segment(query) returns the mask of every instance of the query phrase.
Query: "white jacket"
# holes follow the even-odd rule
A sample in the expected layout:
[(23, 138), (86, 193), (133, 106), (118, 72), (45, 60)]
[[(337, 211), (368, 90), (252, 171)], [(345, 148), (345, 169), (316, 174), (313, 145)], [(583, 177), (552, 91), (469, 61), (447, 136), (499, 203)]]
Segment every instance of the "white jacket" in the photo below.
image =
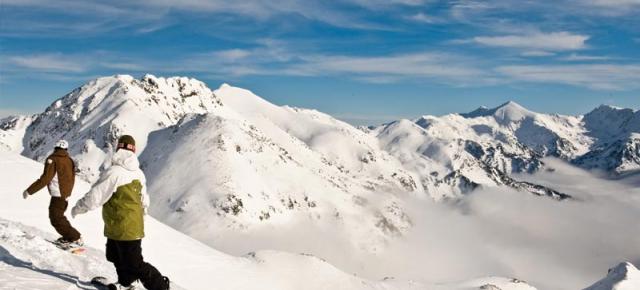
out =
[(102, 173), (98, 181), (84, 197), (78, 201), (72, 210), (72, 215), (82, 214), (100, 207), (106, 203), (116, 191), (118, 187), (128, 184), (137, 179), (142, 185), (142, 202), (145, 214), (149, 205), (149, 197), (146, 188), (146, 179), (144, 174), (139, 167), (139, 162), (135, 153), (127, 150), (119, 150), (113, 155), (112, 162), (112, 166)]

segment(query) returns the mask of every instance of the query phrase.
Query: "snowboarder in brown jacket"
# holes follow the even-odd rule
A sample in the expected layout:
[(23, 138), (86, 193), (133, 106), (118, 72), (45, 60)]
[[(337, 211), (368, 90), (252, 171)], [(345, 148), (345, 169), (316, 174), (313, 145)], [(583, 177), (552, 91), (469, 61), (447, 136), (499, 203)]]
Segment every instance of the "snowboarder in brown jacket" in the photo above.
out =
[(23, 198), (27, 198), (31, 195), (37, 192), (46, 186), (51, 196), (49, 208), (49, 217), (51, 224), (61, 236), (55, 243), (63, 248), (75, 245), (82, 246), (81, 234), (72, 226), (64, 214), (67, 208), (68, 204), (67, 200), (71, 194), (75, 183), (75, 164), (67, 152), (68, 146), (68, 142), (64, 140), (59, 140), (56, 144), (53, 153), (47, 157), (45, 161), (43, 174), (23, 192)]

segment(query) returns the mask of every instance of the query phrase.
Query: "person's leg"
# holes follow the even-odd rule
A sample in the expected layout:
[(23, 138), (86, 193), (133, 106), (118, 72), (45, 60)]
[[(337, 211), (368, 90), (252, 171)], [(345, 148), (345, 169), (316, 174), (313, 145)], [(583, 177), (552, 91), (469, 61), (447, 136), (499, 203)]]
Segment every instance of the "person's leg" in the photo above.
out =
[(51, 224), (58, 233), (62, 236), (64, 240), (69, 241), (75, 241), (80, 239), (80, 233), (74, 228), (73, 228), (64, 214), (68, 206), (68, 202), (62, 198), (58, 197), (51, 197), (49, 208), (49, 217)]
[(141, 240), (136, 241), (132, 241), (120, 242), (126, 245), (125, 249), (120, 257), (124, 259), (123, 266), (127, 274), (128, 279), (119, 281), (121, 285), (129, 285), (138, 278), (147, 290), (167, 290), (163, 276), (155, 267), (148, 263), (144, 262), (141, 247)]
[(116, 241), (109, 239), (107, 239), (106, 248), (106, 259), (114, 265), (119, 281), (121, 276), (125, 275), (122, 265), (120, 261), (119, 254), (118, 245)]

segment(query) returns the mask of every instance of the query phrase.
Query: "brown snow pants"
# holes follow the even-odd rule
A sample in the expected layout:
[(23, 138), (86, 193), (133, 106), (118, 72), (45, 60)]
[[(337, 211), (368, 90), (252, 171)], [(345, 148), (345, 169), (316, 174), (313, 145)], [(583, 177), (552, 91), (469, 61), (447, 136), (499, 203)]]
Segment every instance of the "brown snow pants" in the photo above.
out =
[(49, 217), (51, 224), (60, 235), (67, 241), (74, 241), (78, 240), (81, 236), (79, 232), (74, 228), (73, 228), (68, 220), (65, 216), (65, 212), (68, 206), (68, 202), (64, 199), (60, 197), (51, 197), (49, 208)]

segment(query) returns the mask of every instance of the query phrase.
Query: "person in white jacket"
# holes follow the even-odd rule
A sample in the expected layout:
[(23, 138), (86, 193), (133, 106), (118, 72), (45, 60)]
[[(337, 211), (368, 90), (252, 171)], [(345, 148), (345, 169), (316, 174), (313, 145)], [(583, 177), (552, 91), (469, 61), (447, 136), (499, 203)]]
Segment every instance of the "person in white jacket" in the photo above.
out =
[(85, 196), (76, 203), (72, 210), (72, 214), (74, 218), (79, 215), (102, 206), (102, 215), (104, 222), (104, 234), (107, 238), (106, 251), (106, 259), (114, 264), (118, 277), (118, 282), (110, 286), (116, 289), (133, 289), (132, 283), (139, 279), (147, 290), (164, 290), (169, 289), (169, 279), (161, 274), (155, 267), (143, 260), (141, 246), (141, 241), (144, 236), (144, 219), (149, 203), (149, 199), (146, 188), (146, 178), (139, 166), (139, 162), (135, 153), (135, 139), (127, 134), (118, 139), (117, 150), (112, 159), (112, 166), (102, 173), (99, 180)]

